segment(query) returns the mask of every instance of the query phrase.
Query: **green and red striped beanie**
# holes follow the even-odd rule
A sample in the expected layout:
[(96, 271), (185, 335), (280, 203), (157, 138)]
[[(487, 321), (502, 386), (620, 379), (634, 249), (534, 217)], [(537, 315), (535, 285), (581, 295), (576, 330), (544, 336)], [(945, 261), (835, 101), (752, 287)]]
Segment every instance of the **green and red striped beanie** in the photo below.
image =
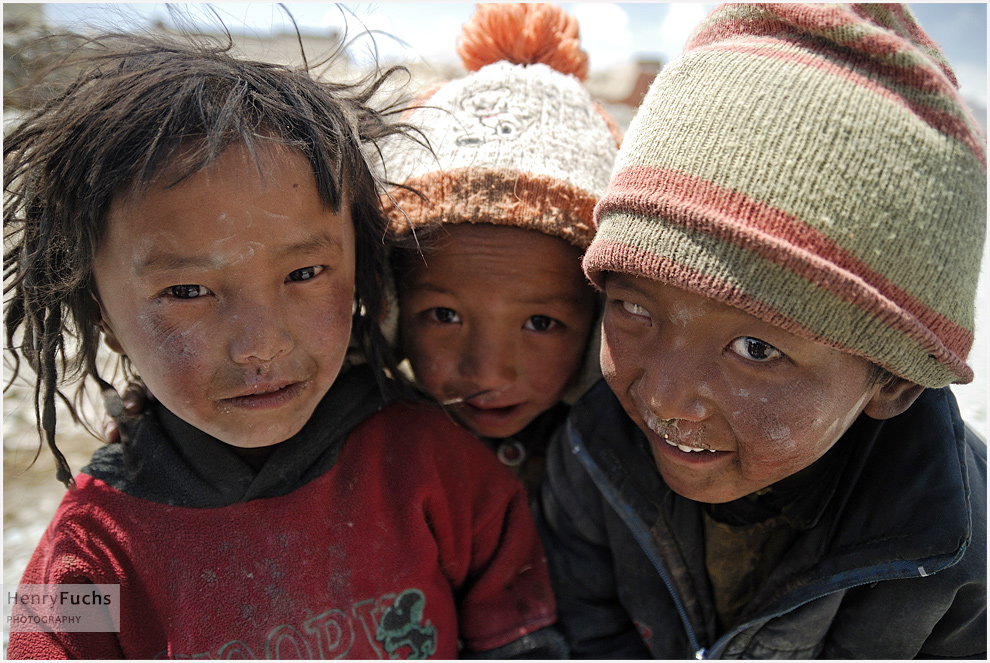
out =
[(959, 94), (955, 78), (943, 55), (903, 5), (858, 5), (732, 4), (719, 7), (694, 31), (682, 55), (660, 72), (630, 126), (606, 192), (594, 211), (598, 232), (583, 261), (588, 277), (600, 288), (607, 272), (622, 272), (662, 281), (726, 303), (800, 336), (861, 356), (912, 382), (931, 387), (972, 381), (973, 371), (965, 362), (974, 339), (974, 302), (987, 221), (986, 140)]

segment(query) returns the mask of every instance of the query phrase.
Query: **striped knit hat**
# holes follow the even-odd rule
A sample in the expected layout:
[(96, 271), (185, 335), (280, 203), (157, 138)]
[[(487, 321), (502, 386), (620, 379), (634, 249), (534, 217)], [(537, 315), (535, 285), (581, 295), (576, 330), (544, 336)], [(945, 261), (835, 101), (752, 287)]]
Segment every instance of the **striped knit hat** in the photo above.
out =
[(602, 288), (605, 272), (616, 271), (652, 278), (719, 300), (800, 336), (861, 356), (912, 382), (932, 388), (971, 381), (974, 373), (965, 362), (974, 338), (974, 301), (987, 221), (985, 140), (958, 93), (955, 78), (944, 57), (903, 5), (758, 5), (719, 6), (693, 33), (683, 55), (658, 75), (629, 129), (606, 194), (595, 210), (598, 233), (583, 262), (588, 276)]
[(619, 130), (605, 111), (593, 100), (581, 82), (587, 73), (587, 55), (579, 49), (577, 21), (552, 4), (480, 4), (470, 22), (465, 25), (458, 49), (465, 68), (476, 73), (442, 85), (421, 97), (405, 120), (422, 129), (434, 152), (410, 149), (407, 140), (400, 152), (386, 155), (389, 179), (420, 191), (428, 200), (400, 188), (392, 190), (386, 203), (393, 233), (399, 236), (436, 224), (481, 223), (522, 227), (559, 237), (584, 250), (594, 234), (592, 219), (594, 205), (605, 191), (617, 151)]

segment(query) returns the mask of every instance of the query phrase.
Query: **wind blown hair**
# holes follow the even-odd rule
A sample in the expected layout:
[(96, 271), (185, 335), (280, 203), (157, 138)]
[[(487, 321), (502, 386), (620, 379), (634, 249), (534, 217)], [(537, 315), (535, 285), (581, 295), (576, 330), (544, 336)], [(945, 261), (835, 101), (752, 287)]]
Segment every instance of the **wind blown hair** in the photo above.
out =
[[(409, 74), (402, 66), (372, 73), (354, 84), (318, 82), (307, 65), (299, 69), (235, 58), (229, 34), (227, 44), (159, 37), (110, 34), (95, 38), (59, 35), (60, 43), (74, 43), (73, 53), (52, 69), (46, 79), (68, 81), (39, 108), (28, 113), (4, 140), (4, 278), (6, 351), (14, 359), (9, 388), (21, 368), (21, 358), (36, 374), (34, 400), (39, 432), (55, 456), (58, 480), (71, 487), (71, 470), (55, 443), (56, 399), (63, 399), (74, 419), (89, 379), (113, 402), (116, 392), (97, 370), (99, 308), (93, 275), (94, 258), (106, 231), (107, 210), (119, 195), (139, 195), (167, 171), (170, 186), (212, 165), (229, 146), (244, 145), (257, 161), (262, 145), (276, 143), (300, 150), (310, 160), (323, 203), (336, 213), (346, 197), (351, 207), (356, 240), (356, 288), (352, 340), (373, 368), (385, 395), (405, 395), (405, 384), (379, 326), (386, 307), (382, 284), (386, 261), (386, 223), (378, 197), (390, 185), (380, 174), (378, 141), (396, 133), (416, 141), (414, 128), (389, 119), (401, 111), (396, 103), (373, 109), (373, 99), (395, 75)], [(75, 399), (68, 399), (61, 389), (76, 384)], [(125, 358), (124, 374), (134, 376)]]

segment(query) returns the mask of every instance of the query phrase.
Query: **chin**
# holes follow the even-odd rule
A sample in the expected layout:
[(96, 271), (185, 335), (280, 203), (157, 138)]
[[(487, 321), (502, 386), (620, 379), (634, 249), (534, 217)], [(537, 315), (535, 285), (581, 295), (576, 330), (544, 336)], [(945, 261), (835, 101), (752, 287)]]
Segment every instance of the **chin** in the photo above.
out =
[(221, 430), (214, 433), (205, 428), (206, 432), (229, 445), (240, 448), (259, 448), (276, 445), (292, 437), (302, 429), (303, 425), (293, 425), (291, 426), (268, 427), (262, 432), (252, 425), (239, 432), (228, 429)]
[(690, 481), (686, 482), (665, 472), (658, 466), (659, 472), (664, 481), (671, 490), (682, 497), (696, 502), (710, 504), (717, 504), (729, 502), (736, 500), (748, 493), (738, 494), (734, 491), (716, 485), (710, 486), (702, 485), (696, 481)]

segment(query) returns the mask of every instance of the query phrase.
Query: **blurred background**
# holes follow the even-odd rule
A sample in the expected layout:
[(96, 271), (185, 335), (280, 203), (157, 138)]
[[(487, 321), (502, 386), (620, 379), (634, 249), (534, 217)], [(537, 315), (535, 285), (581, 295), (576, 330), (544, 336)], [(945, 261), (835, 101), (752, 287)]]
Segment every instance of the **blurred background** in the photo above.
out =
[[(37, 59), (46, 53), (31, 41), (42, 35), (67, 29), (83, 32), (105, 29), (172, 32), (177, 30), (218, 36), (226, 26), (243, 56), (289, 64), (301, 64), (296, 31), (285, 10), (274, 4), (224, 2), (213, 5), (144, 3), (139, 4), (3, 3), (4, 131), (36, 100), (18, 91), (34, 72)], [(347, 77), (367, 70), (374, 62), (404, 64), (412, 70), (411, 90), (465, 75), (454, 48), (462, 26), (474, 12), (474, 3), (449, 2), (441, 3), (407, 2), (334, 5), (309, 2), (284, 4), (296, 22), (308, 58), (315, 61), (347, 43), (346, 57), (336, 59), (326, 75)], [(715, 5), (691, 3), (595, 3), (561, 4), (579, 20), (582, 45), (590, 57), (590, 75), (585, 85), (606, 107), (624, 130), (656, 73), (680, 52), (689, 33)], [(29, 557), (62, 496), (64, 488), (56, 482), (49, 452), (44, 450), (32, 466), (38, 447), (30, 385), (23, 377), (3, 395), (3, 583), (16, 584)], [(957, 74), (961, 92), (986, 132), (987, 110), (987, 4), (910, 3), (910, 7), (925, 30), (941, 46)], [(990, 343), (990, 290), (985, 259), (978, 297), (977, 340), (970, 359), (978, 379), (968, 386), (953, 386), (966, 420), (987, 440), (987, 347)], [(60, 412), (59, 444), (74, 471), (78, 471), (101, 442)], [(98, 421), (102, 410), (90, 403), (89, 409)], [(5, 356), (4, 373), (10, 368)]]
[[(30, 102), (12, 93), (30, 72), (30, 60), (40, 54), (22, 47), (33, 36), (60, 29), (83, 31), (103, 29), (173, 31), (180, 28), (205, 34), (219, 34), (221, 22), (235, 37), (241, 52), (251, 57), (287, 63), (300, 62), (294, 19), (311, 60), (330, 52), (343, 41), (349, 42), (347, 65), (355, 71), (366, 69), (377, 57), (382, 64), (401, 63), (413, 69), (413, 88), (464, 75), (455, 48), (462, 25), (472, 16), (475, 4), (466, 2), (407, 2), (334, 4), (310, 2), (276, 4), (224, 2), (211, 5), (148, 3), (4, 3), (4, 102), (5, 120), (11, 106)], [(592, 94), (607, 103), (620, 125), (626, 125), (658, 69), (679, 54), (689, 33), (715, 5), (706, 3), (611, 3), (590, 2), (560, 4), (579, 21), (582, 47), (590, 56), (590, 77), (586, 83)], [(987, 95), (987, 8), (985, 4), (911, 3), (911, 7), (923, 27), (943, 49), (955, 69), (962, 93), (985, 126)]]

